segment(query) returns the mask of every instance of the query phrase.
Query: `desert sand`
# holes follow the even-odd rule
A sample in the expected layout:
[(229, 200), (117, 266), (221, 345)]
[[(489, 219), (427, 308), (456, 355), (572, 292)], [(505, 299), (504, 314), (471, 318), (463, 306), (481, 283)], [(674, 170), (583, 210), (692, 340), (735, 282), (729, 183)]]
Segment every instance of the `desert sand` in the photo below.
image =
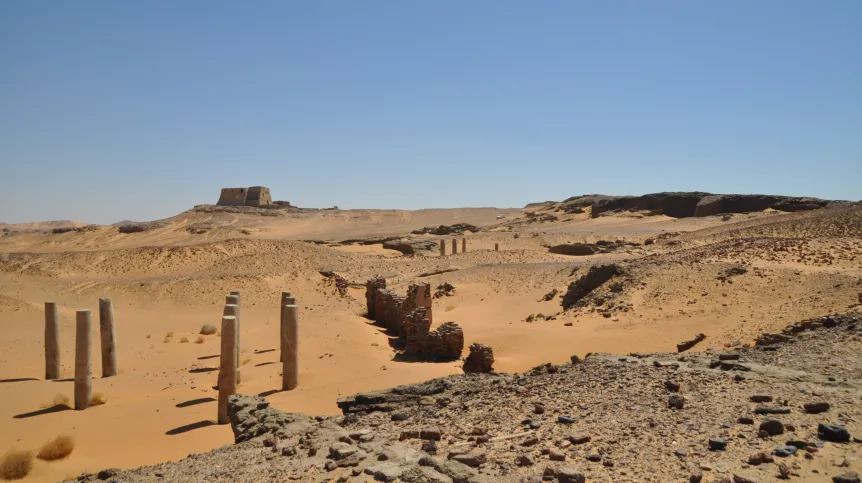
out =
[[(108, 467), (129, 468), (173, 460), (235, 442), (230, 426), (215, 425), (219, 336), (198, 336), (202, 324), (219, 324), (225, 295), (232, 289), (242, 291), (241, 394), (264, 395), (274, 408), (313, 415), (341, 415), (335, 401), (341, 397), (461, 372), (461, 362), (430, 363), (397, 360), (388, 335), (365, 316), (365, 280), (383, 275), (397, 291), (416, 281), (453, 284), (454, 294), (434, 299), (434, 326), (453, 320), (464, 328), (465, 348), (475, 341), (493, 347), (497, 372), (521, 372), (546, 362), (558, 364), (591, 352), (617, 353), (675, 351), (677, 343), (702, 332), (708, 338), (693, 351), (751, 343), (762, 333), (779, 331), (793, 321), (848, 310), (859, 303), (862, 256), (858, 207), (797, 213), (764, 212), (685, 218), (626, 212), (593, 218), (587, 213), (560, 213), (542, 222), (542, 213), (556, 213), (554, 204), (524, 209), (469, 208), (448, 210), (324, 210), (263, 215), (256, 211), (195, 209), (158, 222), (143, 232), (124, 234), (109, 226), (59, 233), (44, 230), (58, 226), (32, 224), (0, 237), (0, 452), (36, 448), (60, 434), (73, 436), (76, 448), (68, 458), (53, 462), (37, 461), (26, 481), (57, 481)], [(120, 375), (102, 380), (98, 342), (93, 355), (94, 391), (103, 394), (107, 403), (79, 412), (63, 403), (73, 398), (75, 310), (89, 307), (96, 315), (100, 296), (114, 300)], [(619, 263), (626, 271), (623, 303), (611, 310), (589, 306), (563, 311), (559, 296), (543, 299), (553, 289), (561, 294), (590, 264)], [(281, 393), (278, 354), (279, 303), (281, 291), (292, 291), (300, 307), (300, 386), (295, 390)], [(43, 303), (57, 301), (61, 319), (62, 380), (44, 381)], [(399, 236), (447, 242), (447, 256), (428, 251), (411, 257), (383, 247), (382, 238)], [(579, 257), (550, 253), (547, 246), (618, 239), (632, 243), (607, 253)], [(409, 234), (424, 227), (468, 222), (482, 230), (447, 236)], [(319, 271), (332, 270), (352, 283), (345, 296)], [(748, 274), (728, 280), (717, 277), (734, 266), (744, 266)], [(450, 255), (451, 239), (467, 239), (468, 252)], [(552, 321), (530, 316), (553, 315)], [(82, 222), (62, 226), (81, 228)]]

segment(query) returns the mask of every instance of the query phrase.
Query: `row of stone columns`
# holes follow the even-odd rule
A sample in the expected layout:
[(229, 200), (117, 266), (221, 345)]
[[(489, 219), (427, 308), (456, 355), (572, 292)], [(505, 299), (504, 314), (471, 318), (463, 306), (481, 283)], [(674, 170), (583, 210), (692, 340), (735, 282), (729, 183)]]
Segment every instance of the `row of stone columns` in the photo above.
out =
[[(92, 401), (92, 319), (91, 310), (83, 309), (76, 312), (74, 391), (74, 405), (76, 410), (86, 409)], [(99, 298), (99, 307), (100, 337), (102, 356), (102, 378), (116, 376), (118, 372), (117, 366), (116, 343), (113, 306), (110, 298)], [(61, 378), (59, 315), (57, 302), (45, 302), (45, 377), (49, 380)]]
[[(446, 247), (445, 240), (441, 239), (439, 247), (439, 252), (440, 256), (446, 256)], [(452, 254), (457, 254), (458, 250), (457, 239), (452, 239)], [(467, 243), (466, 238), (462, 238), (461, 249), (462, 253), (466, 253), (467, 249)], [(494, 248), (495, 251), (499, 251), (499, 243), (495, 243)]]
[[(239, 291), (233, 291), (227, 296), (222, 318), (221, 341), (221, 351), (218, 386), (219, 391), (218, 404), (218, 424), (229, 424), (228, 407), (228, 398), (237, 393), (237, 387), (240, 380), (240, 346), (241, 308)], [(298, 386), (298, 309), (295, 299), (290, 292), (283, 292), (280, 301), (280, 359), (282, 363), (282, 390), (292, 390)]]

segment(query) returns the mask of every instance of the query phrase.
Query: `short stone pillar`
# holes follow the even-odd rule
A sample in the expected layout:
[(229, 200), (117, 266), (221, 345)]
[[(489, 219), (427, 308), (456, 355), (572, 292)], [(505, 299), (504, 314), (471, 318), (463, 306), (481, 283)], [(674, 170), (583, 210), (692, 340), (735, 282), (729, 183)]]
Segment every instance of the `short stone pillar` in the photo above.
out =
[(59, 318), (57, 302), (45, 302), (45, 376), (46, 380), (60, 379), (60, 358), (59, 335)]
[(467, 249), (467, 243), (466, 238), (462, 238), (462, 253), (466, 253)]
[(236, 312), (234, 315), (236, 318), (236, 343), (235, 345), (237, 365), (239, 365), (240, 357), (240, 345), (241, 315), (241, 305), (240, 296), (237, 291), (232, 291), (230, 295), (226, 296), (225, 305), (236, 305)]
[(74, 394), (74, 404), (76, 410), (82, 410), (88, 408), (92, 400), (92, 371), (91, 356), (92, 342), (91, 329), (92, 323), (91, 310), (78, 310), (76, 316), (76, 342), (75, 365)]
[(494, 248), (495, 251), (499, 251), (499, 243), (495, 243)]
[(114, 323), (114, 313), (111, 298), (99, 298), (99, 305), (100, 336), (102, 361), (102, 378), (109, 377), (118, 375), (117, 363), (115, 330)]
[(283, 354), (282, 381), (282, 390), (293, 390), (298, 384), (298, 307), (294, 304), (289, 304), (282, 307), (283, 318), (282, 341)]
[(218, 381), (218, 424), (225, 424), (229, 423), (228, 412), (228, 397), (237, 393), (237, 377), (236, 344), (237, 320), (235, 316), (222, 316), (221, 334), (220, 361)]
[(452, 242), (452, 253), (453, 255), (458, 253), (457, 240), (458, 239), (453, 239)]
[(445, 240), (441, 239), (440, 242), (440, 256), (444, 256), (446, 255), (445, 250)]

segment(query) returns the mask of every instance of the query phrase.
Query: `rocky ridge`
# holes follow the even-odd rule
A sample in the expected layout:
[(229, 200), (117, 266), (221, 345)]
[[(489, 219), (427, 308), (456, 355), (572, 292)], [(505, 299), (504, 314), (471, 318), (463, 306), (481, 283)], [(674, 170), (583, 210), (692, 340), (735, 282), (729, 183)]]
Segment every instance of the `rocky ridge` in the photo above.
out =
[(799, 321), (768, 341), (754, 346), (680, 354), (595, 354), (563, 364), (543, 364), (523, 374), (463, 374), (340, 400), (345, 416), (318, 418), (275, 410), (261, 397), (235, 396), (230, 399), (230, 420), (237, 444), (174, 462), (128, 470), (110, 470), (80, 476), (76, 481), (394, 481), (417, 482), (599, 482), (759, 482), (779, 480), (849, 482), (862, 467), (862, 313), (852, 313)]

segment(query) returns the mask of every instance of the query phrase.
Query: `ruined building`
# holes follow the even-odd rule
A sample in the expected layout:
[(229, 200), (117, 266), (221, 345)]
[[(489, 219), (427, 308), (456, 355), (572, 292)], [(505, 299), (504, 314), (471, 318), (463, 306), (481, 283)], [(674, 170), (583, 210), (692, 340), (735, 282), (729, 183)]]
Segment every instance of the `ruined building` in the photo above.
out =
[(269, 188), (261, 186), (254, 186), (247, 188), (222, 188), (220, 196), (217, 205), (226, 206), (239, 206), (268, 207), (274, 205)]
[(463, 350), (464, 338), (462, 328), (453, 322), (447, 322), (431, 332), (432, 318), (431, 304), (432, 300), (430, 283), (411, 284), (408, 288), (406, 296), (399, 295), (393, 290), (387, 289), (385, 279), (378, 278), (367, 281), (366, 296), (368, 316), (387, 329), (391, 333), (398, 336), (403, 343), (404, 355), (422, 360), (441, 361), (449, 361), (459, 359)]

